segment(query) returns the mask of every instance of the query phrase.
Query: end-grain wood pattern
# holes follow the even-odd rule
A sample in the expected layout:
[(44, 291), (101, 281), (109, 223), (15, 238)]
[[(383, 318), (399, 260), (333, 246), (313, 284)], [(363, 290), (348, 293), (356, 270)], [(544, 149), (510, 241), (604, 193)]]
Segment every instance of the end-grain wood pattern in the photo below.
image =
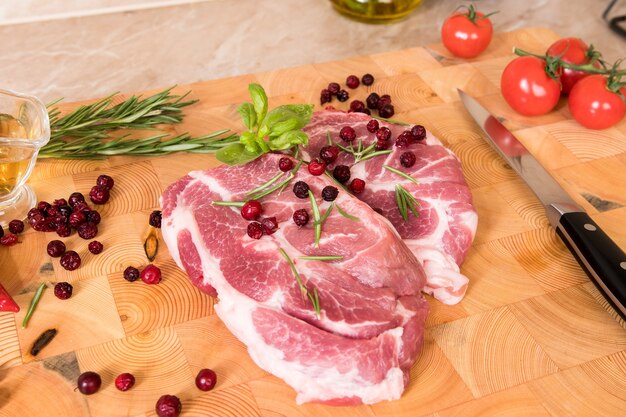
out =
[[(184, 415), (255, 417), (305, 417), (500, 416), (504, 415), (561, 416), (618, 416), (626, 409), (626, 331), (550, 227), (540, 206), (526, 186), (481, 138), (481, 132), (463, 108), (455, 91), (459, 87), (476, 97), (503, 121), (620, 246), (626, 249), (626, 193), (626, 121), (605, 131), (589, 131), (572, 120), (564, 100), (548, 115), (530, 118), (512, 112), (500, 95), (499, 79), (514, 45), (539, 54), (559, 36), (543, 28), (496, 34), (490, 47), (473, 61), (454, 58), (439, 44), (281, 70), (203, 82), (177, 88), (181, 93), (189, 89), (200, 102), (188, 109), (184, 124), (166, 128), (172, 132), (199, 135), (223, 128), (241, 129), (236, 106), (247, 99), (247, 83), (260, 82), (267, 90), (271, 105), (302, 102), (318, 103), (320, 90), (331, 81), (343, 81), (348, 74), (372, 73), (377, 78), (373, 86), (350, 91), (352, 98), (363, 99), (372, 91), (392, 94), (397, 120), (423, 124), (459, 155), (480, 217), (477, 237), (462, 269), (470, 278), (469, 290), (460, 305), (447, 306), (432, 300), (424, 348), (411, 373), (411, 380), (401, 400), (357, 407), (332, 407), (316, 404), (296, 405), (293, 389), (257, 367), (212, 310), (217, 301), (193, 287), (162, 245), (155, 261), (163, 270), (163, 282), (153, 286), (123, 280), (123, 270), (130, 265), (140, 267), (148, 264), (141, 244), (149, 231), (148, 214), (158, 207), (162, 189), (189, 171), (217, 166), (214, 156), (182, 154), (150, 158), (114, 157), (97, 161), (39, 161), (29, 182), (41, 201), (68, 196), (73, 190), (87, 193), (98, 175), (106, 172), (117, 181), (109, 202), (98, 208), (103, 217), (98, 238), (105, 246), (103, 254), (89, 254), (86, 241), (75, 235), (62, 239), (82, 256), (83, 266), (69, 273), (45, 253), (46, 243), (57, 236), (26, 230), (15, 247), (0, 247), (1, 281), (23, 309), (19, 314), (0, 313), (0, 416), (155, 416), (154, 405), (161, 394), (180, 396)], [(59, 301), (47, 288), (26, 330), (20, 324), (38, 283), (70, 281), (75, 286), (73, 298)], [(86, 397), (75, 390), (77, 375), (90, 369), (103, 375), (102, 390)], [(202, 392), (195, 387), (194, 376), (205, 366), (216, 370), (219, 382), (212, 392)], [(35, 357), (29, 354), (33, 341), (47, 328), (58, 328), (58, 336)], [(117, 391), (112, 380), (121, 372), (133, 372), (138, 384), (128, 392)], [(347, 103), (334, 103), (338, 108), (347, 109)], [(66, 111), (77, 104), (65, 104)]]

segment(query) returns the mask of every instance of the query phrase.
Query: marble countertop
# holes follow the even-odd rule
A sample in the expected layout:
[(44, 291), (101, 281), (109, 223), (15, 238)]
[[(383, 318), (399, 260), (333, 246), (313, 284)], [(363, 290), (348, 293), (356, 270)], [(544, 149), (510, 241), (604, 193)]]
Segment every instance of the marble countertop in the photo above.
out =
[[(136, 91), (310, 63), (315, 63), (439, 42), (439, 30), (444, 19), (461, 2), (444, 0), (425, 0), (413, 14), (401, 22), (385, 25), (370, 25), (349, 20), (335, 12), (328, 0), (169, 0), (95, 0), (91, 2), (72, 0), (50, 0), (45, 3), (25, 0), (4, 0), (0, 6), (0, 37), (4, 46), (0, 58), (0, 87), (36, 95), (46, 102), (63, 97), (67, 100), (79, 100), (104, 96), (116, 91)], [(577, 36), (595, 45), (610, 62), (626, 55), (626, 40), (610, 31), (601, 16), (609, 0), (501, 0), (482, 0), (475, 3), (480, 10), (500, 12), (492, 17), (495, 31), (507, 31), (530, 26), (545, 26), (564, 36)], [(626, 0), (620, 0), (612, 14), (626, 14)]]

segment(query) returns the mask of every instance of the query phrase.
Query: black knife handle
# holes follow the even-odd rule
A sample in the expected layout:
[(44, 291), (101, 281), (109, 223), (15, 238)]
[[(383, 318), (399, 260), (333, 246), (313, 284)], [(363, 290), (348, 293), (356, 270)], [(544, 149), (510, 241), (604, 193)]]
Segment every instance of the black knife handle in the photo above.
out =
[(556, 231), (595, 285), (609, 303), (624, 320), (626, 320), (626, 255), (622, 249), (593, 221), (587, 213), (581, 212), (570, 212), (562, 215)]

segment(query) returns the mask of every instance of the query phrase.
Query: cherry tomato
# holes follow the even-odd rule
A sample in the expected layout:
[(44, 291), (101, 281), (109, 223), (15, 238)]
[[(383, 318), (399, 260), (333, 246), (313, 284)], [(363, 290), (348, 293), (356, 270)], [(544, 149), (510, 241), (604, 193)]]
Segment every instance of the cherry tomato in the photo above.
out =
[(474, 10), (473, 6), (469, 6), (466, 13), (455, 12), (445, 20), (441, 31), (442, 41), (445, 47), (453, 54), (459, 57), (466, 58), (472, 58), (478, 55), (487, 48), (492, 38), (493, 30), (491, 21), (482, 13)]
[[(584, 78), (574, 85), (569, 97), (569, 108), (575, 120), (585, 127), (592, 129), (606, 129), (618, 123), (623, 118), (626, 113), (626, 104), (619, 94), (611, 91), (607, 88), (607, 78), (599, 74), (595, 74)], [(622, 87), (620, 91), (624, 95), (626, 95), (626, 87)]]
[(505, 68), (501, 78), (501, 89), (503, 97), (512, 108), (519, 113), (528, 116), (542, 115), (552, 110), (556, 105), (560, 97), (560, 85), (557, 79), (550, 77), (546, 71), (544, 60), (531, 56), (524, 56), (516, 58), (509, 63)]
[[(547, 50), (546, 55), (555, 56), (560, 56), (560, 59), (568, 63), (580, 65), (586, 64), (591, 61), (589, 46), (579, 38), (563, 38), (552, 44)], [(566, 68), (562, 68), (559, 73), (562, 87), (561, 94), (568, 95), (576, 82), (590, 74), (588, 73)]]

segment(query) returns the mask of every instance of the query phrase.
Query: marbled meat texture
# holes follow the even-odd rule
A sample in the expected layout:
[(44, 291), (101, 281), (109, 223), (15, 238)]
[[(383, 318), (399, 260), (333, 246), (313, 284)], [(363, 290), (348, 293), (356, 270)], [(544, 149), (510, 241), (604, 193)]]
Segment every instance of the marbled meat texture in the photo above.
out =
[[(296, 390), (298, 403), (314, 401), (335, 404), (371, 403), (399, 398), (409, 380), (409, 371), (421, 347), (428, 306), (421, 292), (425, 282), (425, 274), (420, 264), (387, 220), (345, 191), (341, 191), (334, 203), (360, 221), (349, 220), (334, 209), (323, 224), (319, 247), (315, 247), (314, 229), (310, 200), (297, 198), (291, 189), (298, 180), (306, 181), (313, 192), (323, 214), (331, 204), (321, 199), (321, 190), (334, 182), (326, 176), (312, 177), (303, 165), (285, 190), (262, 198), (263, 216), (276, 216), (279, 226), (277, 232), (257, 240), (248, 237), (246, 229), (249, 222), (242, 218), (239, 208), (214, 205), (212, 201), (243, 201), (247, 192), (277, 175), (279, 155), (268, 154), (244, 166), (221, 166), (213, 170), (192, 172), (169, 186), (162, 198), (162, 233), (173, 258), (188, 274), (192, 282), (205, 292), (220, 297), (214, 309), (227, 327), (247, 346), (249, 354), (259, 366), (284, 380)], [(318, 291), (320, 311), (319, 317), (310, 300), (304, 296), (287, 261), (281, 256), (280, 247), (291, 258), (309, 292)], [(304, 207), (312, 217), (307, 226), (299, 227), (292, 220), (293, 211)], [(302, 260), (299, 256), (333, 255), (344, 257), (336, 261)], [(289, 177), (288, 171), (276, 183)]]
[[(468, 279), (460, 271), (460, 267), (474, 238), (477, 225), (477, 215), (472, 203), (472, 197), (463, 175), (460, 162), (456, 156), (428, 131), (425, 140), (403, 148), (393, 146), (398, 135), (410, 127), (380, 121), (380, 126), (387, 126), (392, 133), (388, 148), (392, 153), (356, 163), (352, 155), (342, 151), (337, 161), (329, 166), (330, 171), (337, 165), (351, 165), (351, 178), (362, 178), (366, 183), (365, 191), (357, 197), (377, 210), (390, 221), (408, 246), (422, 264), (427, 276), (427, 281), (424, 291), (446, 304), (457, 304), (463, 297), (468, 287)], [(366, 125), (372, 118), (364, 113), (350, 113), (329, 110), (315, 113), (305, 129), (310, 138), (309, 144), (304, 150), (303, 159), (318, 158), (320, 149), (328, 144), (329, 133), (333, 143), (349, 146), (339, 136), (340, 129), (345, 126), (352, 126), (356, 132), (355, 148), (360, 139), (365, 147), (375, 141), (375, 134), (367, 131)], [(419, 219), (409, 213), (408, 223), (403, 220), (397, 205), (395, 195), (395, 184), (400, 184), (419, 201)], [(411, 150), (417, 158), (415, 165), (407, 169), (400, 164), (400, 154)], [(385, 164), (409, 175), (417, 180), (417, 184), (384, 168)]]

